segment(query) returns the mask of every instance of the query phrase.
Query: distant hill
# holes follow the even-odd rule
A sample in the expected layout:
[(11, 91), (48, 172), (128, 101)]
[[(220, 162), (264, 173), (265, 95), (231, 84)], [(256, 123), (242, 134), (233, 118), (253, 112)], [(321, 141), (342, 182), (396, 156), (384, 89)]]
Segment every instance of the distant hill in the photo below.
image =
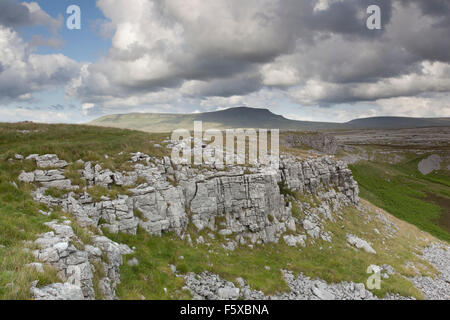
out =
[(124, 128), (140, 130), (150, 132), (169, 132), (180, 128), (192, 130), (194, 121), (203, 121), (203, 129), (255, 128), (289, 130), (307, 131), (349, 129), (398, 128), (409, 128), (433, 126), (450, 126), (450, 118), (429, 119), (388, 117), (371, 118), (354, 120), (347, 123), (317, 122), (291, 120), (279, 115), (273, 113), (267, 109), (260, 109), (243, 107), (239, 107), (213, 112), (190, 114), (137, 113), (111, 115), (107, 115), (95, 120), (89, 124), (93, 125), (107, 127)]
[(433, 127), (440, 126), (450, 126), (450, 118), (419, 118), (397, 117), (375, 117), (371, 118), (366, 118), (353, 120), (345, 124), (350, 128), (365, 129), (380, 129), (403, 128)]

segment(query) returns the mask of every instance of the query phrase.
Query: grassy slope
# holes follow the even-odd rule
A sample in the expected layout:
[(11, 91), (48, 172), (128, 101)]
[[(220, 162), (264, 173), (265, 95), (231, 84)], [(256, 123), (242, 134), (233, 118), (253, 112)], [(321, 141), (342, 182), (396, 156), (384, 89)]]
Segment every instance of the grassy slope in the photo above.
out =
[[(32, 200), (30, 193), (32, 186), (19, 182), (17, 178), (22, 170), (31, 171), (36, 169), (35, 164), (30, 161), (7, 161), (17, 153), (27, 155), (35, 153), (41, 154), (55, 153), (67, 161), (75, 161), (81, 158), (94, 161), (101, 161), (105, 167), (113, 168), (122, 166), (128, 156), (123, 157), (116, 155), (122, 151), (126, 153), (139, 151), (162, 155), (166, 150), (154, 149), (152, 141), (158, 141), (164, 137), (160, 135), (150, 136), (144, 133), (126, 130), (108, 129), (83, 126), (24, 124), (0, 124), (0, 299), (28, 299), (30, 283), (39, 278), (39, 284), (43, 285), (58, 281), (54, 271), (50, 271), (42, 275), (23, 266), (34, 261), (34, 257), (28, 252), (24, 251), (25, 245), (24, 241), (35, 240), (38, 234), (50, 231), (43, 223), (51, 221), (55, 216), (45, 217), (39, 213), (39, 210), (49, 211), (44, 205), (36, 203)], [(39, 130), (28, 134), (21, 133), (17, 130)], [(114, 158), (105, 159), (104, 154), (116, 154)], [(16, 183), (18, 187), (13, 186), (12, 182)], [(67, 169), (71, 170), (72, 166)]]
[(441, 239), (450, 242), (450, 229), (448, 225), (448, 202), (450, 198), (450, 176), (448, 171), (438, 171), (426, 176), (422, 175), (417, 169), (418, 162), (430, 155), (411, 156), (406, 160), (398, 164), (391, 164), (380, 162), (361, 162), (350, 166), (361, 190), (361, 196), (391, 213), (397, 217), (415, 225)]
[[(222, 236), (215, 234), (216, 240), (211, 240), (205, 231), (198, 233), (192, 229), (190, 233), (194, 241), (201, 234), (211, 245), (191, 245), (178, 239), (172, 235), (166, 235), (160, 238), (151, 236), (140, 231), (137, 237), (122, 234), (116, 235), (108, 234), (112, 239), (137, 248), (136, 256), (141, 263), (137, 266), (129, 266), (125, 264), (122, 268), (122, 282), (118, 289), (118, 296), (123, 299), (162, 299), (187, 298), (188, 294), (182, 290), (183, 280), (174, 276), (167, 265), (174, 264), (181, 273), (209, 271), (218, 274), (225, 279), (236, 283), (236, 277), (242, 277), (255, 289), (261, 290), (267, 294), (288, 291), (287, 284), (283, 281), (280, 269), (287, 269), (297, 273), (301, 272), (313, 278), (319, 277), (329, 282), (352, 281), (365, 283), (369, 276), (365, 271), (370, 264), (390, 264), (404, 276), (413, 276), (415, 272), (404, 265), (409, 260), (426, 275), (433, 275), (434, 269), (417, 257), (414, 253), (419, 253), (419, 248), (425, 246), (430, 237), (416, 228), (384, 213), (392, 221), (400, 225), (401, 231), (392, 238), (381, 239), (373, 230), (383, 230), (383, 224), (375, 219), (368, 220), (367, 216), (374, 217), (376, 208), (367, 203), (371, 210), (367, 215), (352, 208), (345, 209), (345, 220), (342, 224), (329, 223), (325, 228), (334, 233), (333, 244), (319, 240), (309, 242), (307, 247), (300, 249), (288, 247), (283, 243), (257, 246), (253, 249), (243, 246), (232, 252), (225, 251), (221, 246), (224, 241)], [(373, 292), (382, 298), (388, 291), (422, 299), (422, 294), (401, 276), (397, 275), (382, 281), (382, 288)], [(378, 254), (372, 255), (349, 247), (346, 241), (346, 233), (352, 233), (363, 237), (372, 243)], [(134, 257), (128, 255), (127, 260)], [(165, 293), (164, 288), (169, 289)]]
[[(390, 264), (403, 274), (410, 275), (412, 271), (404, 268), (405, 261), (413, 261), (417, 267), (422, 264), (411, 248), (420, 248), (426, 244), (423, 238), (431, 238), (410, 225), (398, 221), (402, 226), (401, 232), (393, 239), (385, 239), (385, 244), (373, 231), (374, 227), (383, 230), (377, 221), (365, 221), (365, 215), (349, 208), (345, 214), (344, 230), (337, 224), (329, 224), (326, 228), (336, 234), (332, 246), (319, 240), (304, 249), (289, 248), (283, 244), (259, 246), (253, 250), (243, 247), (233, 252), (226, 252), (217, 241), (210, 240), (211, 246), (202, 245), (192, 247), (170, 235), (159, 238), (140, 232), (137, 237), (121, 234), (108, 236), (117, 241), (126, 243), (137, 248), (136, 256), (141, 264), (131, 267), (126, 264), (122, 267), (122, 283), (118, 289), (118, 297), (126, 299), (139, 299), (144, 295), (147, 299), (188, 298), (188, 294), (182, 290), (183, 280), (174, 276), (169, 270), (168, 263), (175, 264), (181, 272), (207, 270), (215, 272), (233, 282), (237, 276), (242, 276), (256, 289), (260, 289), (268, 294), (288, 289), (281, 277), (280, 267), (331, 281), (349, 280), (363, 282), (369, 277), (365, 272), (369, 264)], [(33, 202), (29, 194), (33, 186), (17, 182), (17, 178), (21, 170), (34, 170), (35, 166), (31, 161), (8, 161), (16, 152), (26, 155), (34, 153), (55, 153), (67, 161), (82, 159), (102, 163), (103, 167), (126, 169), (127, 153), (139, 151), (154, 155), (164, 155), (165, 149), (154, 148), (153, 144), (161, 141), (165, 136), (132, 131), (81, 126), (25, 124), (0, 124), (0, 246), (0, 276), (0, 299), (29, 299), (29, 283), (39, 278), (41, 286), (57, 280), (54, 270), (42, 275), (30, 271), (23, 265), (34, 261), (30, 254), (23, 251), (25, 247), (23, 240), (34, 240), (38, 234), (49, 230), (42, 224), (59, 216), (44, 217), (37, 211), (49, 209), (44, 206)], [(376, 293), (381, 295), (388, 291), (421, 297), (411, 284), (398, 275), (383, 283), (382, 290)], [(374, 256), (350, 248), (345, 241), (345, 233), (353, 233), (371, 241), (378, 255)], [(73, 180), (78, 179), (75, 164), (67, 169)], [(85, 229), (76, 227), (76, 233), (87, 242)], [(423, 272), (433, 272), (432, 268), (423, 263)], [(16, 130), (38, 130), (26, 135)], [(199, 236), (192, 228), (190, 232), (194, 240)], [(15, 182), (19, 188), (14, 187), (10, 182)], [(111, 156), (105, 160), (104, 154)], [(271, 270), (266, 270), (265, 266), (270, 266)]]

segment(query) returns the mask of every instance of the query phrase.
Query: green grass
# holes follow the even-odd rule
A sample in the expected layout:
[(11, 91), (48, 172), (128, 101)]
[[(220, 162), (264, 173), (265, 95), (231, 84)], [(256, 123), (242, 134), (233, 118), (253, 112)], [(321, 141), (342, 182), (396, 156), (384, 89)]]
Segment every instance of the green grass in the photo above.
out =
[[(60, 158), (70, 162), (74, 162), (79, 159), (101, 163), (103, 168), (120, 168), (127, 165), (129, 158), (129, 153), (138, 151), (156, 156), (168, 155), (167, 148), (155, 148), (154, 143), (159, 143), (169, 136), (165, 134), (148, 134), (143, 132), (78, 125), (54, 125), (22, 123), (23, 124), (0, 124), (0, 135), (1, 139), (0, 150), (4, 160), (13, 157), (14, 153), (26, 155), (33, 154), (57, 154)], [(18, 132), (18, 130), (38, 130), (26, 135)], [(111, 156), (106, 160), (105, 155)], [(117, 154), (123, 152), (122, 156)]]
[[(317, 240), (301, 250), (288, 247), (283, 243), (257, 246), (253, 249), (243, 246), (232, 252), (226, 251), (221, 247), (225, 237), (216, 235), (216, 240), (208, 240), (212, 245), (192, 246), (170, 234), (160, 237), (153, 237), (140, 230), (136, 236), (104, 233), (113, 240), (136, 248), (136, 254), (124, 257), (125, 262), (121, 270), (122, 281), (117, 290), (118, 296), (123, 299), (183, 299), (191, 298), (189, 293), (182, 290), (184, 279), (173, 276), (168, 264), (174, 264), (182, 273), (211, 271), (230, 281), (242, 276), (253, 288), (271, 294), (288, 290), (280, 269), (292, 270), (296, 273), (302, 272), (313, 278), (318, 277), (330, 282), (350, 281), (365, 282), (368, 276), (365, 272), (369, 264), (389, 264), (404, 275), (412, 275), (405, 265), (410, 260), (417, 266), (424, 265), (423, 272), (427, 274), (433, 272), (432, 268), (415, 256), (415, 248), (426, 245), (420, 239), (426, 236), (408, 224), (402, 225), (402, 231), (393, 239), (387, 239), (385, 244), (372, 232), (374, 228), (383, 228), (375, 222), (363, 224), (365, 215), (348, 207), (344, 212), (345, 220), (344, 232), (339, 224), (329, 223), (325, 227), (335, 235), (333, 245)], [(125, 130), (67, 125), (15, 124), (0, 124), (0, 299), (29, 299), (29, 288), (32, 281), (38, 279), (40, 286), (59, 281), (54, 270), (41, 274), (28, 270), (24, 265), (35, 261), (34, 257), (24, 250), (27, 246), (24, 241), (34, 241), (40, 233), (50, 231), (42, 224), (56, 218), (61, 218), (64, 213), (58, 210), (48, 217), (39, 214), (39, 210), (48, 211), (47, 207), (33, 201), (30, 195), (34, 185), (20, 183), (17, 178), (22, 170), (31, 171), (37, 169), (32, 161), (8, 161), (16, 152), (24, 155), (53, 153), (71, 163), (65, 171), (65, 175), (84, 188), (79, 171), (83, 165), (73, 163), (79, 159), (101, 164), (104, 169), (125, 170), (130, 169), (129, 153), (140, 151), (153, 156), (168, 155), (166, 148), (155, 148), (153, 143), (160, 143), (168, 136)], [(432, 186), (437, 195), (446, 196), (449, 187), (440, 181), (446, 176), (433, 176), (434, 181), (409, 175), (397, 167), (391, 167), (387, 178), (393, 181), (391, 175), (398, 175), (394, 189), (389, 189), (390, 183), (371, 180), (385, 176), (381, 175), (386, 168), (370, 167), (356, 168), (357, 178), (370, 184), (362, 184), (363, 194), (381, 206), (388, 204), (395, 208), (405, 206), (413, 199), (419, 200), (396, 215), (408, 221), (408, 212), (421, 205), (420, 210), (426, 210), (428, 217), (439, 218), (438, 208), (424, 200), (425, 194), (421, 188)], [(382, 297), (388, 291), (421, 298), (421, 294), (399, 275), (383, 282), (382, 290), (374, 293)], [(345, 233), (354, 233), (371, 242), (378, 253), (376, 256), (352, 249), (346, 244)], [(88, 188), (89, 193), (97, 200), (103, 195), (115, 198), (119, 193), (126, 194), (126, 188), (96, 188)], [(317, 206), (317, 199), (288, 190), (285, 185), (279, 185), (282, 193), (297, 200)], [(78, 226), (69, 214), (65, 214), (71, 220), (74, 231), (84, 244), (89, 244), (92, 230)], [(99, 299), (98, 281), (103, 276), (99, 266), (95, 266), (96, 272), (94, 282)], [(194, 241), (200, 234), (207, 238), (206, 231), (197, 232), (191, 224), (188, 229)], [(140, 261), (138, 266), (129, 266), (126, 262), (134, 257)], [(294, 206), (293, 213), (299, 218), (303, 214), (299, 208)], [(377, 181), (381, 195), (370, 190)], [(16, 130), (38, 130), (26, 136)], [(385, 201), (391, 191), (395, 191), (393, 202)], [(60, 195), (58, 190), (49, 189), (47, 193), (56, 196)], [(401, 206), (394, 204), (396, 199), (402, 199)], [(10, 182), (15, 182), (19, 188), (14, 187)]]
[[(31, 190), (30, 186), (17, 182), (17, 177), (20, 172), (18, 166), (4, 161), (0, 161), (0, 300), (9, 299), (29, 299), (30, 295), (29, 291), (31, 282), (35, 280), (39, 280), (38, 286), (43, 286), (51, 283), (58, 282), (56, 271), (49, 268), (43, 275), (37, 272), (23, 266), (36, 260), (31, 253), (25, 250), (29, 246), (24, 242), (35, 240), (38, 234), (51, 231), (43, 224), (51, 219), (39, 214), (39, 210), (49, 211), (44, 205), (35, 203), (32, 199), (29, 192)], [(16, 181), (18, 188), (12, 185), (10, 181)]]
[(429, 199), (429, 194), (444, 199), (450, 199), (449, 189), (450, 179), (447, 172), (440, 171), (427, 176), (422, 175), (417, 169), (417, 164), (423, 157), (417, 158), (395, 165), (384, 163), (366, 162), (362, 162), (350, 166), (354, 176), (359, 184), (362, 197), (391, 213), (401, 219), (415, 225), (421, 229), (430, 233), (440, 239), (450, 242), (450, 229), (445, 226), (442, 222), (443, 214), (450, 209)]
[[(106, 234), (115, 241), (136, 247), (136, 254), (125, 259), (139, 258), (139, 266), (129, 266), (125, 263), (121, 270), (122, 282), (116, 290), (120, 299), (139, 299), (143, 296), (147, 299), (180, 299), (189, 298), (188, 293), (181, 290), (185, 282), (170, 271), (169, 264), (175, 265), (180, 273), (209, 271), (218, 274), (225, 279), (236, 283), (236, 277), (242, 277), (251, 285), (252, 289), (261, 290), (266, 294), (290, 291), (282, 276), (281, 269), (290, 270), (297, 274), (301, 272), (313, 278), (321, 278), (329, 282), (353, 281), (365, 283), (369, 276), (366, 271), (370, 264), (390, 264), (402, 275), (411, 276), (415, 274), (405, 266), (407, 261), (413, 262), (416, 266), (425, 265), (423, 274), (432, 275), (435, 270), (415, 256), (418, 251), (410, 249), (413, 245), (422, 246), (426, 244), (417, 237), (425, 238), (416, 228), (406, 225), (394, 239), (382, 241), (373, 231), (374, 227), (382, 231), (383, 225), (376, 219), (366, 224), (360, 223), (364, 220), (359, 211), (348, 207), (345, 211), (345, 232), (342, 231), (341, 226), (333, 223), (328, 224), (326, 229), (334, 233), (333, 245), (318, 239), (301, 250), (286, 246), (282, 240), (279, 244), (259, 245), (252, 249), (242, 245), (232, 252), (226, 251), (222, 248), (223, 238), (217, 235), (215, 241), (206, 236), (209, 231), (196, 232), (194, 228), (189, 229), (194, 240), (198, 235), (203, 235), (211, 245), (191, 245), (170, 234), (159, 237), (153, 237), (139, 229), (137, 236)], [(396, 275), (387, 280), (382, 280), (382, 290), (375, 290), (374, 294), (382, 297), (388, 292), (397, 293), (422, 299), (422, 295), (412, 284), (400, 275)], [(355, 250), (347, 245), (346, 232), (357, 234), (372, 242), (378, 254), (374, 255)], [(387, 251), (384, 247), (390, 247), (393, 251)], [(163, 288), (168, 288), (167, 294)], [(270, 270), (265, 269), (268, 265)], [(373, 212), (368, 214), (374, 216)]]
[(56, 188), (52, 188), (52, 187), (46, 190), (44, 194), (47, 196), (50, 196), (56, 198), (61, 198), (68, 193), (66, 192), (68, 191), (61, 190)]
[[(40, 214), (38, 210), (50, 211), (45, 205), (34, 202), (30, 194), (35, 186), (19, 182), (18, 177), (22, 170), (29, 171), (35, 170), (36, 166), (33, 161), (8, 161), (16, 152), (25, 156), (32, 154), (57, 154), (60, 158), (72, 163), (80, 158), (97, 163), (101, 163), (104, 168), (119, 169), (127, 169), (129, 153), (139, 151), (158, 156), (165, 155), (165, 148), (155, 148), (154, 145), (167, 137), (163, 135), (150, 135), (145, 133), (127, 130), (122, 130), (71, 125), (51, 125), (27, 123), (19, 124), (0, 124), (0, 300), (9, 299), (30, 299), (29, 289), (32, 281), (39, 280), (38, 287), (60, 281), (55, 270), (49, 267), (43, 275), (23, 266), (36, 260), (30, 252), (24, 251), (28, 246), (24, 241), (33, 241), (42, 233), (51, 231), (43, 224), (59, 217), (64, 213), (57, 211), (48, 218)], [(80, 175), (77, 170), (82, 169), (81, 165), (73, 163), (67, 169), (65, 173), (74, 183), (83, 185)], [(88, 244), (90, 240), (89, 229), (79, 227), (74, 221), (72, 225), (74, 231), (84, 244)], [(63, 195), (62, 191), (51, 188), (45, 193), (57, 197)], [(113, 196), (119, 191), (115, 190), (103, 190), (107, 196)], [(26, 135), (18, 132), (18, 130), (38, 130)], [(106, 160), (104, 154), (115, 155)], [(15, 182), (19, 188), (14, 187), (10, 182)]]

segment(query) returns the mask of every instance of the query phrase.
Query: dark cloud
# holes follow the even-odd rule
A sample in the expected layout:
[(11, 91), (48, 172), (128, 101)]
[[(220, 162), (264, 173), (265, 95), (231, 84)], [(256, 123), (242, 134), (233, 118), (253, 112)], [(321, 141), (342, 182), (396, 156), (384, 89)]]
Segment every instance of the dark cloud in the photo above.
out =
[(14, 0), (0, 0), (0, 25), (14, 28), (23, 26), (44, 25), (53, 29), (60, 27), (62, 24), (61, 18), (55, 19), (51, 18), (50, 16), (40, 9), (36, 3), (22, 3), (18, 1)]
[(392, 16), (392, 0), (380, 0), (376, 1), (370, 0), (357, 0), (355, 1), (344, 1), (332, 2), (326, 10), (315, 11), (311, 9), (311, 4), (315, 3), (310, 1), (310, 9), (302, 15), (303, 27), (310, 31), (323, 31), (338, 34), (372, 38), (380, 36), (384, 31), (383, 29), (380, 31), (369, 30), (366, 25), (368, 15), (367, 8), (371, 5), (378, 5), (382, 13), (382, 25), (388, 25)]
[(0, 3), (0, 24), (7, 26), (13, 26), (13, 27), (32, 24), (31, 14), (28, 8), (16, 1), (12, 0), (2, 0)]
[[(195, 2), (174, 0), (141, 2), (137, 10), (146, 14), (136, 21), (134, 10), (128, 13), (126, 0), (117, 0), (113, 8), (107, 0), (99, 0), (98, 4), (108, 20), (108, 30), (115, 30), (115, 41), (108, 55), (98, 63), (89, 66), (71, 89), (83, 102), (113, 105), (118, 99), (122, 105), (130, 96), (133, 103), (151, 103), (160, 101), (158, 94), (166, 95), (166, 90), (176, 91), (186, 97), (202, 100), (217, 97), (245, 96), (265, 88), (276, 88), (294, 96), (299, 103), (324, 105), (340, 103), (353, 103), (406, 96), (414, 96), (449, 90), (448, 77), (442, 74), (450, 60), (450, 1), (438, 0), (352, 0), (280, 0)], [(369, 30), (366, 26), (368, 16), (367, 9), (371, 4), (381, 7), (382, 30)]]
[(445, 16), (450, 13), (450, 2), (447, 0), (425, 0), (427, 1), (421, 0), (401, 0), (403, 5), (408, 5), (412, 3), (417, 5), (421, 8), (422, 12), (426, 15)]

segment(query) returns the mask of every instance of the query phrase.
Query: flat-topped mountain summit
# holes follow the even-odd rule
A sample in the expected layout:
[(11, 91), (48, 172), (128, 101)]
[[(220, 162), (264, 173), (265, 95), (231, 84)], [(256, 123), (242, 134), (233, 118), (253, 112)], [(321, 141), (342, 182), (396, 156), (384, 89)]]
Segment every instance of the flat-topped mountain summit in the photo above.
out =
[(392, 117), (381, 117), (362, 119), (358, 119), (345, 123), (301, 121), (288, 119), (280, 115), (275, 114), (269, 110), (265, 109), (241, 107), (212, 112), (189, 114), (142, 113), (137, 113), (110, 115), (104, 116), (93, 121), (90, 124), (99, 126), (121, 128), (134, 129), (150, 132), (169, 132), (179, 128), (192, 129), (194, 121), (203, 121), (203, 129), (252, 128), (308, 131), (319, 130), (352, 129), (373, 129), (430, 127), (450, 125), (450, 118), (414, 118)]

